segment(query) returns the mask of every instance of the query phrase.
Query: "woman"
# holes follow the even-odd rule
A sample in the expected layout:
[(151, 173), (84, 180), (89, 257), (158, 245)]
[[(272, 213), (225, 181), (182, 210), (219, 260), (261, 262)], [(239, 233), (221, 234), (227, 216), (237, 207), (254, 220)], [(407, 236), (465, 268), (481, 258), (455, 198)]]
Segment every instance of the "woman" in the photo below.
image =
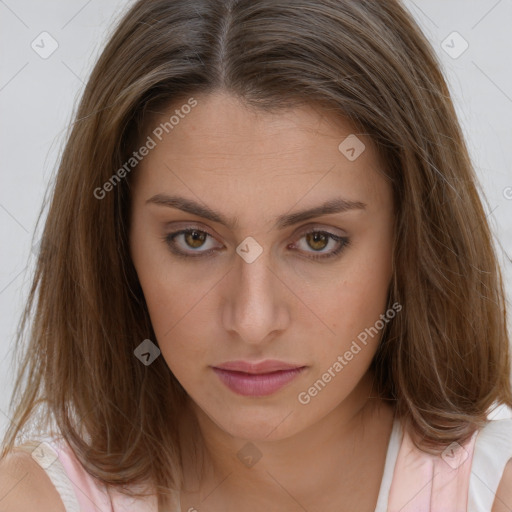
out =
[[(194, 1), (148, 0), (136, 2), (117, 27), (89, 79), (60, 165), (27, 312), (36, 304), (32, 331), (13, 396), (13, 423), (3, 443), (2, 479), (7, 509), (17, 511), (42, 502), (50, 510), (360, 510), (502, 511), (512, 506), (512, 420), (488, 422), (487, 415), (497, 403), (512, 406), (509, 345), (502, 283), (472, 166), (439, 64), (416, 24), (396, 0)], [(44, 405), (40, 427), (46, 435), (17, 437), (41, 401)]]

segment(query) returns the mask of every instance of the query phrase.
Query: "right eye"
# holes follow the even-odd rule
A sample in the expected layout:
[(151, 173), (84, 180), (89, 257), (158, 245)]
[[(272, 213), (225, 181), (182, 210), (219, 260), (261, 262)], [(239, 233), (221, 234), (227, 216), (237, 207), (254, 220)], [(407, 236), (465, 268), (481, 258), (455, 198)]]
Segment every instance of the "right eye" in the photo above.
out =
[[(193, 250), (203, 248), (208, 238), (214, 238), (208, 232), (194, 228), (188, 228), (167, 234), (163, 238), (172, 252), (180, 256), (191, 257), (203, 256), (208, 255), (215, 251), (215, 248), (207, 250)], [(188, 252), (186, 249), (193, 249)]]

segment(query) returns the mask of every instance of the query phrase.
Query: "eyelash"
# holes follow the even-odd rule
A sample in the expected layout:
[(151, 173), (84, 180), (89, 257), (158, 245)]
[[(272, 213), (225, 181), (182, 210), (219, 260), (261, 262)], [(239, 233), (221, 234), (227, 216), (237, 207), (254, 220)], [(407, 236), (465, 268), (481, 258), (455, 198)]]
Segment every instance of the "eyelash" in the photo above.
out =
[[(207, 257), (217, 249), (212, 249), (202, 252), (198, 252), (195, 254), (187, 253), (178, 249), (176, 249), (174, 240), (177, 236), (194, 232), (205, 234), (212, 238), (214, 238), (211, 234), (206, 231), (191, 227), (167, 234), (163, 237), (163, 241), (167, 244), (172, 252), (178, 256), (183, 258), (198, 257)], [(313, 254), (305, 257), (315, 260), (326, 260), (338, 256), (347, 248), (350, 243), (350, 238), (339, 236), (327, 231), (321, 230), (313, 229), (302, 234), (299, 239), (299, 240), (309, 234), (319, 233), (326, 235), (329, 239), (333, 240), (339, 244), (337, 248), (329, 253), (325, 254)]]

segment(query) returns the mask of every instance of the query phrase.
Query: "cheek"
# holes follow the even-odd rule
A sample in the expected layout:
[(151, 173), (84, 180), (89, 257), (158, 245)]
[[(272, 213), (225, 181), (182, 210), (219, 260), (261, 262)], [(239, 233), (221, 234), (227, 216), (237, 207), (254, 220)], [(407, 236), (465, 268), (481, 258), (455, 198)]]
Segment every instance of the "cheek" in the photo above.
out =
[(197, 378), (198, 364), (202, 362), (208, 352), (206, 332), (202, 319), (204, 315), (202, 311), (200, 299), (194, 294), (181, 293), (177, 294), (176, 290), (181, 288), (182, 284), (158, 279), (158, 275), (156, 272), (148, 283), (143, 287), (150, 318), (161, 353), (167, 365), (174, 375), (188, 390), (197, 385)]
[(346, 266), (346, 271), (338, 284), (332, 288), (328, 300), (323, 300), (325, 321), (331, 328), (331, 332), (324, 341), (315, 347), (315, 368), (307, 388), (302, 390), (306, 398), (318, 396), (311, 401), (309, 413), (313, 415), (345, 399), (366, 373), (375, 354), (386, 323), (381, 317), (382, 314), (389, 322), (396, 315), (394, 310), (386, 317), (387, 298), (391, 274), (391, 260), (382, 259), (372, 262), (370, 258), (359, 257), (356, 262)]
[(194, 283), (190, 284), (182, 273), (174, 271), (167, 253), (163, 246), (164, 242), (160, 241), (155, 234), (151, 234), (148, 229), (139, 229), (141, 226), (134, 225), (130, 240), (131, 255), (144, 296), (152, 325), (162, 354), (168, 364), (181, 365), (194, 360), (194, 352), (199, 352), (200, 348), (197, 343), (192, 343), (184, 334), (187, 329), (187, 322), (192, 316), (194, 305), (198, 303), (201, 285)]
[(205, 337), (207, 325), (205, 317), (206, 313), (201, 302), (211, 287), (191, 285), (186, 279), (178, 275), (171, 278), (163, 272), (152, 271), (143, 284), (141, 281), (153, 329), (163, 352), (167, 347), (180, 353), (186, 353), (188, 358), (193, 357), (196, 353), (200, 353), (202, 349), (201, 342)]
[(350, 328), (365, 328), (374, 323), (380, 314), (383, 313), (386, 306), (388, 293), (391, 277), (391, 272), (379, 262), (371, 267), (366, 266), (362, 260), (349, 274), (337, 290), (337, 297), (339, 297), (339, 321), (341, 325), (345, 325)]
[(160, 268), (149, 265), (141, 272), (139, 277), (144, 294), (152, 326), (162, 355), (167, 365), (179, 381), (188, 388), (194, 385), (198, 378), (197, 372), (206, 356), (211, 350), (210, 344), (211, 340), (207, 335), (211, 330), (213, 319), (213, 312), (208, 307), (207, 294), (212, 292), (212, 283), (205, 282), (199, 283), (191, 282), (186, 273), (174, 272), (167, 261), (167, 265)]
[(383, 327), (380, 315), (386, 313), (388, 293), (392, 275), (392, 266), (391, 247), (389, 243), (377, 244), (373, 247), (361, 247), (361, 250), (354, 251), (339, 274), (339, 278), (331, 289), (326, 301), (325, 296), (322, 301), (326, 324), (331, 327), (331, 337), (332, 343), (328, 343), (330, 352), (349, 350), (353, 341), (360, 341), (361, 350), (357, 359), (366, 359), (366, 355), (361, 358), (363, 349), (370, 357), (375, 351), (382, 332)]

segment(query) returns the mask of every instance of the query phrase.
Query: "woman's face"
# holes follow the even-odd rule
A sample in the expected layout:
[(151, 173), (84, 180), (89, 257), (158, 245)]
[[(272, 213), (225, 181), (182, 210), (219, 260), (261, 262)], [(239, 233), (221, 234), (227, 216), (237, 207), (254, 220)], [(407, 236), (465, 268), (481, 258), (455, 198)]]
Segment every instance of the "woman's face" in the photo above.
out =
[[(357, 406), (352, 399), (367, 372), (381, 335), (392, 271), (393, 212), (392, 192), (370, 139), (363, 135), (349, 136), (355, 132), (348, 122), (333, 119), (328, 113), (308, 107), (272, 114), (247, 109), (232, 96), (218, 93), (175, 105), (150, 128), (151, 147), (136, 168), (130, 230), (131, 255), (143, 290), (161, 354), (194, 403), (195, 409), (228, 434), (248, 440), (286, 438), (320, 421), (336, 408)], [(175, 113), (172, 128), (157, 128)]]

